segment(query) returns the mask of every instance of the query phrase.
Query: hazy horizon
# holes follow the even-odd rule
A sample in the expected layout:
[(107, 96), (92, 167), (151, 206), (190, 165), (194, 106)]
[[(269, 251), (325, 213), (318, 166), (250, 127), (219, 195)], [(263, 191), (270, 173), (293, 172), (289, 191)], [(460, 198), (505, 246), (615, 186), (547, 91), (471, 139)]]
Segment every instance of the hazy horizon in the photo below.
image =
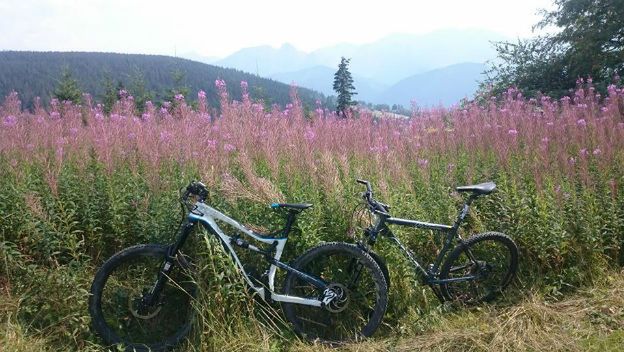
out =
[[(291, 1), (278, 0), (248, 3), (238, 0), (221, 3), (209, 3), (186, 0), (180, 0), (173, 6), (164, 0), (150, 1), (94, 0), (89, 1), (71, 0), (2, 0), (0, 4), (0, 13), (4, 14), (0, 27), (0, 50), (35, 51), (89, 51), (183, 56), (187, 54), (195, 54), (206, 57), (223, 58), (241, 49), (266, 45), (276, 48), (288, 43), (303, 52), (308, 53), (321, 48), (347, 44), (362, 45), (395, 34), (421, 35), (441, 30), (466, 29), (490, 31), (511, 38), (525, 38), (533, 35), (531, 28), (539, 20), (538, 9), (551, 7), (551, 0), (527, 0), (521, 3), (513, 1), (479, 0), (468, 2), (448, 0), (420, 4), (389, 0), (382, 6), (372, 6), (358, 1), (343, 1), (339, 3), (323, 0), (293, 10)], [(341, 18), (339, 24), (331, 24), (337, 17)]]

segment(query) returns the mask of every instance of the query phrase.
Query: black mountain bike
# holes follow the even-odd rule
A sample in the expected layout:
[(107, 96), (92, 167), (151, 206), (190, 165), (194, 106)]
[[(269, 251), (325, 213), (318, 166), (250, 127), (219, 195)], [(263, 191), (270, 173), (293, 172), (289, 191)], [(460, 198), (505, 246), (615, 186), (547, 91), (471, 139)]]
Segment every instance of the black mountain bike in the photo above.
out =
[[(390, 206), (375, 200), (370, 182), (363, 180), (356, 181), (366, 186), (366, 191), (362, 194), (367, 212), (370, 216), (363, 230), (363, 237), (358, 240), (358, 246), (366, 251), (377, 261), (383, 272), (387, 283), (390, 284), (388, 270), (384, 260), (371, 250), (379, 236), (386, 237), (395, 243), (402, 251), (422, 279), (422, 282), (431, 288), (440, 302), (455, 301), (468, 305), (492, 301), (510, 284), (516, 273), (518, 264), (518, 249), (513, 240), (505, 234), (494, 232), (486, 232), (463, 239), (459, 233), (460, 226), (467, 215), (471, 204), (478, 197), (489, 194), (495, 190), (496, 186), (493, 182), (457, 187), (457, 192), (466, 192), (470, 194), (458, 215), (455, 222), (452, 226), (391, 217), (389, 213)], [(419, 263), (415, 256), (388, 228), (388, 224), (427, 229), (446, 233), (443, 245), (434, 262), (425, 267)], [(451, 251), (453, 242), (458, 243)]]
[[(387, 286), (384, 275), (375, 260), (357, 245), (342, 243), (324, 243), (310, 249), (289, 265), (280, 261), (288, 237), (297, 214), (313, 205), (309, 204), (271, 204), (273, 209), (284, 209), (287, 213), (285, 227), (272, 233), (262, 234), (251, 230), (205, 203), (209, 193), (201, 182), (193, 182), (186, 189), (181, 199), (185, 216), (174, 243), (167, 245), (149, 244), (133, 246), (117, 253), (105, 262), (97, 272), (90, 291), (89, 309), (94, 329), (108, 345), (124, 345), (127, 350), (166, 350), (180, 343), (190, 331), (195, 309), (194, 305), (198, 287), (193, 277), (192, 259), (180, 252), (185, 242), (198, 223), (202, 225), (217, 238), (240, 270), (249, 287), (261, 298), (269, 302), (281, 302), (287, 320), (291, 322), (296, 332), (306, 338), (330, 342), (355, 340), (372, 335), (380, 323), (387, 307)], [(260, 280), (245, 268), (233, 248), (252, 251), (267, 261), (267, 270)], [(281, 294), (273, 287), (277, 268), (287, 271)], [(237, 230), (237, 234), (226, 235), (217, 224), (217, 220), (228, 224)], [(259, 242), (257, 246), (244, 239), (241, 234)]]

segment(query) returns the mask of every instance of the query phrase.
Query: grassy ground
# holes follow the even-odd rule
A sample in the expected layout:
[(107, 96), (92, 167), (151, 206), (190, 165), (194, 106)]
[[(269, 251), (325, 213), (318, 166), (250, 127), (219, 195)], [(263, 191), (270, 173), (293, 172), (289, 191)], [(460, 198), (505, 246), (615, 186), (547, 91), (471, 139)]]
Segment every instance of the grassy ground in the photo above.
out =
[[(343, 346), (337, 350), (359, 351), (518, 351), (621, 351), (624, 346), (624, 272), (609, 274), (602, 283), (592, 288), (583, 289), (562, 299), (547, 297), (538, 293), (529, 293), (511, 303), (501, 303), (469, 309), (457, 309), (453, 307), (439, 307), (425, 314), (421, 323), (424, 327), (422, 333), (403, 335), (395, 331), (358, 344)], [(56, 337), (46, 335), (46, 331), (39, 331), (35, 334), (31, 334), (28, 327), (16, 322), (21, 298), (8, 295), (5, 289), (0, 300), (0, 316), (2, 320), (0, 327), (0, 345), (3, 351), (55, 351), (51, 342)], [(326, 346), (310, 344), (293, 338), (284, 338), (253, 328), (249, 330), (242, 330), (235, 334), (225, 333), (223, 337), (236, 338), (227, 343), (227, 350), (278, 350), (331, 351), (336, 350)], [(207, 346), (200, 343), (199, 346), (184, 346), (181, 350), (193, 351), (204, 350), (221, 350), (220, 346), (212, 345)], [(84, 350), (99, 351), (100, 347), (94, 344), (83, 346)]]

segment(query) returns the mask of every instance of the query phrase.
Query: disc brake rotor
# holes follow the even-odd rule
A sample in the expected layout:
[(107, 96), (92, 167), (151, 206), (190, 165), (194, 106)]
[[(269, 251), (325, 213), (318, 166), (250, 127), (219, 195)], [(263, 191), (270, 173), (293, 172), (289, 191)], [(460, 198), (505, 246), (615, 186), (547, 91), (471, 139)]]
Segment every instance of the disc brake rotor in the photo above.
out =
[(339, 283), (333, 283), (329, 285), (328, 284), (328, 288), (332, 290), (336, 295), (325, 307), (329, 312), (337, 313), (341, 312), (346, 309), (349, 303), (349, 290), (343, 285)]
[(140, 313), (138, 309), (136, 309), (137, 306), (142, 304), (142, 298), (135, 298), (129, 297), (128, 301), (129, 309), (133, 316), (140, 319), (146, 320), (151, 319), (157, 315), (163, 307), (160, 305), (154, 306), (149, 308), (156, 308), (150, 312), (149, 311), (144, 314)]

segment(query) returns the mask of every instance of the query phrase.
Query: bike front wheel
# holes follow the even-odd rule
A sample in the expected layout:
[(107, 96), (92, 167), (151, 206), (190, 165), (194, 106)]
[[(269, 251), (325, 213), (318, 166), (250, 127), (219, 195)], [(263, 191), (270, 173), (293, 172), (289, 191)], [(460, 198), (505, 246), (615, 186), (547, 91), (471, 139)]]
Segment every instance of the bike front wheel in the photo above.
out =
[(510, 284), (516, 273), (518, 264), (518, 248), (511, 238), (501, 233), (493, 232), (489, 232), (475, 235), (456, 247), (448, 256), (440, 272), (440, 280), (453, 280), (440, 284), (441, 290), (446, 300), (459, 302), (468, 305), (492, 301)]
[(160, 245), (138, 245), (123, 250), (114, 255), (104, 263), (97, 273), (91, 288), (91, 295), (89, 301), (89, 309), (94, 329), (108, 345), (124, 345), (126, 350), (145, 351), (160, 351), (168, 349), (181, 342), (190, 331), (193, 311), (192, 305), (196, 290), (196, 286), (189, 273), (189, 263), (178, 253), (173, 268), (169, 274), (165, 285), (151, 306), (145, 306), (145, 299), (156, 282), (167, 256), (168, 247)]
[[(317, 307), (283, 302), (283, 309), (286, 317), (291, 323), (298, 334), (308, 339), (334, 343), (358, 340), (372, 335), (381, 322), (387, 306), (387, 286), (382, 271), (370, 255), (356, 246), (344, 243), (325, 243), (311, 249), (298, 258), (292, 266), (298, 270), (321, 279), (336, 292), (340, 292), (340, 298), (325, 307)], [(292, 272), (285, 277), (284, 291), (287, 295), (319, 299), (323, 296), (323, 292)]]

